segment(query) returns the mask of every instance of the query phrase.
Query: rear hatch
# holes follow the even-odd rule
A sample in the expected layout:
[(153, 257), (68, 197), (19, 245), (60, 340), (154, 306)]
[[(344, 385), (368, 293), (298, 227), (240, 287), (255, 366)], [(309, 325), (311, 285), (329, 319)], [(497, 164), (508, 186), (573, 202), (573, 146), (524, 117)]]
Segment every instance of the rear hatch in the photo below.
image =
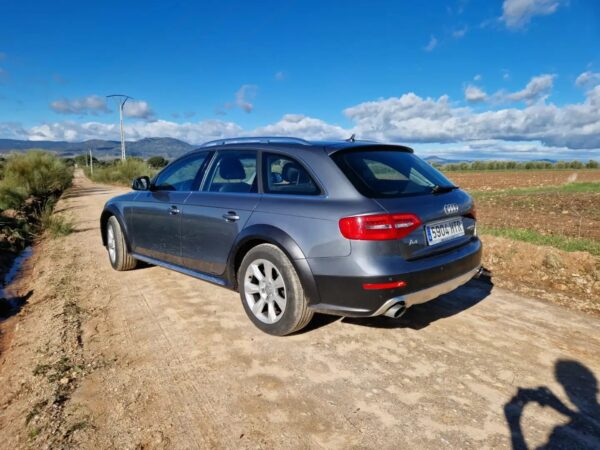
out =
[[(365, 240), (373, 240), (380, 253), (400, 255), (409, 260), (424, 257), (451, 250), (470, 241), (475, 233), (475, 221), (473, 203), (470, 197), (451, 183), (444, 175), (404, 147), (379, 146), (368, 146), (339, 151), (331, 155), (332, 158), (360, 193), (374, 200), (388, 213), (389, 217), (383, 215), (372, 220), (371, 228), (391, 227), (386, 223), (387, 219), (396, 234), (393, 238), (382, 233), (378, 235), (356, 235), (350, 238)], [(370, 220), (367, 215), (361, 222)]]

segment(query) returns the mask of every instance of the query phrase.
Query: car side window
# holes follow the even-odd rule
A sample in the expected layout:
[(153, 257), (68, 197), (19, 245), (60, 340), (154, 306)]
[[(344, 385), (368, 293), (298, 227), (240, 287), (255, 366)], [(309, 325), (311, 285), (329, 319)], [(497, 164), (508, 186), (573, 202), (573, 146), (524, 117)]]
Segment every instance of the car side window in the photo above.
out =
[(320, 194), (320, 189), (303, 166), (295, 160), (289, 157), (281, 155), (265, 153), (263, 156), (263, 173), (264, 181), (263, 185), (266, 193), (277, 194), (304, 195), (316, 195)]
[(191, 191), (199, 171), (202, 167), (208, 155), (208, 152), (201, 152), (175, 162), (171, 165), (166, 167), (158, 176), (153, 185), (153, 190), (164, 191)]
[(228, 150), (219, 152), (216, 156), (202, 190), (206, 192), (224, 192), (247, 193), (257, 193), (257, 179), (256, 175), (257, 157), (256, 151), (238, 150)]

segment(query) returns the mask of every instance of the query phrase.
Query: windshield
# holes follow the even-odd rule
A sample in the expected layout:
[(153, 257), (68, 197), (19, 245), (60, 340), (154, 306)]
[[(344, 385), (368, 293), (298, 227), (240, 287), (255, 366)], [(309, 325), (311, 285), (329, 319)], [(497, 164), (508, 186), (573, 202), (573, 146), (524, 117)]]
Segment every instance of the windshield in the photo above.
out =
[(456, 188), (447, 178), (434, 168), (413, 154), (404, 151), (388, 150), (352, 150), (339, 152), (332, 155), (333, 159), (360, 193), (370, 198), (384, 198), (422, 195), (445, 191)]

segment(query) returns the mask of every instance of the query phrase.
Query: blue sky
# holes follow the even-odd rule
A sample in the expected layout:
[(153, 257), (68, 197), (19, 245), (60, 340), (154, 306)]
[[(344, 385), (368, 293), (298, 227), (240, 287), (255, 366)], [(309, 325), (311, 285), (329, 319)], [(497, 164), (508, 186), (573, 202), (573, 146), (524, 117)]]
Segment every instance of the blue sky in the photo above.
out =
[(422, 152), (447, 156), (600, 158), (600, 3), (594, 0), (416, 1), (297, 1), (116, 2), (26, 1), (5, 3), (0, 18), (0, 137), (37, 140), (118, 139), (115, 106), (104, 101), (107, 94), (124, 92), (136, 99), (126, 108), (128, 140), (151, 136), (171, 136), (195, 143), (219, 137), (259, 134), (283, 134), (311, 138), (340, 138), (355, 132), (359, 137), (410, 144)]

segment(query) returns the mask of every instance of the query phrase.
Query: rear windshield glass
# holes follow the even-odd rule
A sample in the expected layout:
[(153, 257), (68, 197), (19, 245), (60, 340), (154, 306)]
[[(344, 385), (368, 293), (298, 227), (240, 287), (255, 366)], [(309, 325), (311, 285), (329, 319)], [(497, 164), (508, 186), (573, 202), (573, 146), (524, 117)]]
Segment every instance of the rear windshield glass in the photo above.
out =
[(381, 198), (398, 197), (431, 194), (435, 186), (443, 188), (454, 186), (447, 178), (434, 168), (413, 154), (401, 151), (389, 150), (351, 150), (336, 153), (332, 155), (333, 159), (360, 193), (370, 198)]

